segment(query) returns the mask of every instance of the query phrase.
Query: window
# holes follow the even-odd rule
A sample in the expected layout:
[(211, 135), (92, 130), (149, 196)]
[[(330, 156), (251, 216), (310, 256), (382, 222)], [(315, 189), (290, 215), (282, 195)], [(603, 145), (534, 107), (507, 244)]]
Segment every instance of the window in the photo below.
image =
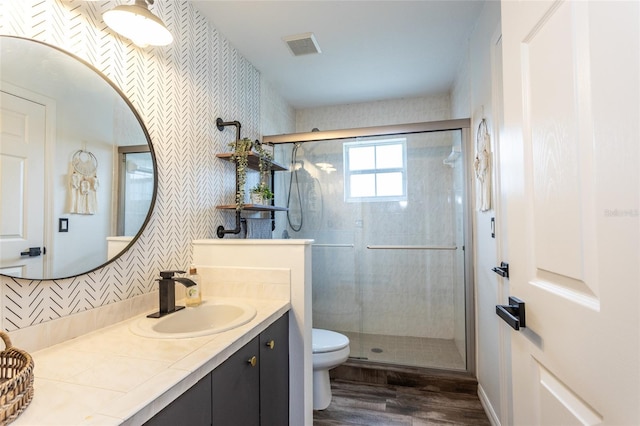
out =
[(406, 139), (400, 139), (392, 139), (378, 140), (374, 142), (350, 142), (343, 145), (345, 172), (344, 182), (345, 188), (345, 201), (349, 202), (378, 201), (406, 201)]

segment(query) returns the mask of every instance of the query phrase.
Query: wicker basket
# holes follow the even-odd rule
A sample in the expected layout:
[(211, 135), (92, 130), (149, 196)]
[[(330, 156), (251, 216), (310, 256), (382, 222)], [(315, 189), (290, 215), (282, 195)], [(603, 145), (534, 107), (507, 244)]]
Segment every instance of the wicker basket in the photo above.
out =
[(34, 365), (32, 357), (26, 352), (13, 347), (9, 336), (4, 332), (0, 331), (0, 336), (4, 342), (6, 347), (0, 354), (0, 425), (7, 425), (17, 418), (27, 407), (33, 398), (33, 384), (34, 378), (33, 373)]

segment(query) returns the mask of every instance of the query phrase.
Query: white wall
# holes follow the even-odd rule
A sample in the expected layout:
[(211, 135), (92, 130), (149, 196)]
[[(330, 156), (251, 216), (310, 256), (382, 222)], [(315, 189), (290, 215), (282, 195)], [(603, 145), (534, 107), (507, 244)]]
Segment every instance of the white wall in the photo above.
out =
[[(496, 424), (510, 424), (508, 403), (505, 398), (509, 391), (508, 376), (510, 370), (508, 355), (508, 343), (504, 339), (509, 336), (501, 334), (502, 325), (495, 313), (495, 305), (504, 303), (507, 296), (502, 291), (502, 280), (490, 269), (500, 263), (500, 233), (498, 232), (495, 239), (491, 237), (491, 218), (496, 217), (499, 232), (499, 210), (496, 211), (495, 185), (492, 194), (493, 205), (491, 210), (484, 212), (477, 211), (475, 203), (473, 217), (474, 233), (476, 313), (476, 365), (479, 384), (479, 394), (492, 422)], [(472, 116), (472, 142), (475, 151), (475, 142), (478, 127), (482, 118), (486, 118), (491, 138), (492, 161), (495, 166), (497, 159), (496, 150), (499, 126), (501, 98), (500, 83), (501, 62), (495, 46), (500, 34), (500, 3), (496, 1), (487, 1), (479, 17), (474, 30), (470, 37), (468, 61), (461, 63), (452, 94), (452, 110), (454, 116)], [(495, 184), (497, 178), (494, 166), (492, 179)]]
[(286, 134), (295, 132), (295, 110), (279, 95), (271, 84), (263, 78), (261, 78), (260, 86), (261, 112), (261, 131), (262, 135)]

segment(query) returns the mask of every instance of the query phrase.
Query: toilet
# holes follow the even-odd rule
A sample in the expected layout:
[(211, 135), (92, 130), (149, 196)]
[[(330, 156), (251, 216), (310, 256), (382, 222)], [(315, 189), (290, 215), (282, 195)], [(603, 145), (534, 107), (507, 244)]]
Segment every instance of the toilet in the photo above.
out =
[(328, 330), (313, 328), (312, 333), (313, 361), (313, 410), (324, 410), (329, 406), (332, 397), (330, 385), (329, 370), (338, 366), (347, 360), (350, 352), (349, 343), (349, 339), (342, 334)]

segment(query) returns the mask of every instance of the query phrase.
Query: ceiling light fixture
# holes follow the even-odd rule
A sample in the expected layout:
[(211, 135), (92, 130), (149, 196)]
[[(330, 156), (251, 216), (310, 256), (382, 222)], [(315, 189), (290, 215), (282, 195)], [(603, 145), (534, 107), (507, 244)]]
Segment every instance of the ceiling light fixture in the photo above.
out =
[(149, 11), (148, 6), (154, 4), (154, 0), (135, 0), (135, 4), (131, 5), (119, 5), (103, 14), (104, 22), (113, 30), (123, 36), (130, 39), (140, 47), (146, 47), (150, 45), (157, 46), (162, 46), (170, 44), (173, 40), (172, 36), (161, 19)]

